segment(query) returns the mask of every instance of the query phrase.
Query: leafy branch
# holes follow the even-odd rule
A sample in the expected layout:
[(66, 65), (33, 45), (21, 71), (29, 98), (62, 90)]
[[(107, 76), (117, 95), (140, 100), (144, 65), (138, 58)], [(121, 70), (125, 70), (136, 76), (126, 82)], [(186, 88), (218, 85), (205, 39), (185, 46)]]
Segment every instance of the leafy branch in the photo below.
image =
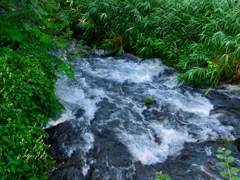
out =
[(239, 173), (239, 169), (235, 167), (231, 167), (230, 164), (234, 162), (235, 158), (231, 156), (230, 156), (232, 152), (230, 152), (232, 151), (224, 148), (219, 148), (217, 151), (216, 157), (221, 160), (222, 160), (222, 161), (218, 163), (220, 167), (224, 168), (225, 171), (220, 172), (220, 175), (224, 178), (231, 180), (240, 180), (240, 177), (238, 176), (234, 176), (237, 175)]

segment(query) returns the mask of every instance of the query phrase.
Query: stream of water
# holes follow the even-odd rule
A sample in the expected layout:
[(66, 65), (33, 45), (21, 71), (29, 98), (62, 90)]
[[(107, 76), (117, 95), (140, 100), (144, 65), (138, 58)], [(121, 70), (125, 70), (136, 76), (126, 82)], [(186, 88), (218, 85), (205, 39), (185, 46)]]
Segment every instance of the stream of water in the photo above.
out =
[[(207, 96), (203, 96), (203, 88), (184, 86), (177, 83), (174, 69), (162, 65), (160, 59), (143, 60), (128, 54), (122, 57), (110, 57), (90, 56), (86, 58), (76, 58), (73, 63), (76, 68), (75, 73), (76, 81), (69, 80), (63, 74), (58, 81), (56, 92), (60, 100), (66, 108), (59, 117), (50, 121), (47, 127), (50, 136), (51, 152), (56, 161), (56, 170), (50, 174), (49, 179), (82, 180), (141, 180), (154, 179), (156, 172), (162, 170), (174, 179), (220, 179), (215, 154), (216, 148), (226, 146), (220, 139), (225, 138), (232, 140), (239, 136), (238, 122), (240, 118), (239, 108), (240, 98), (240, 90), (238, 86), (223, 85), (216, 88)], [(150, 96), (155, 102), (147, 107), (144, 100)], [(233, 152), (237, 155), (238, 151), (236, 147), (232, 145)]]

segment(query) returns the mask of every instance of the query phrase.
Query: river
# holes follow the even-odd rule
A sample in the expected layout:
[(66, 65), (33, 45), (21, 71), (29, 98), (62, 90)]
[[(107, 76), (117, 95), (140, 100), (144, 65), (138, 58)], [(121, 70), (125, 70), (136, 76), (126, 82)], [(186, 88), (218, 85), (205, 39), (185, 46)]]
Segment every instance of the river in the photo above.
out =
[[(50, 151), (56, 162), (56, 169), (49, 175), (49, 179), (76, 180), (153, 180), (157, 171), (161, 170), (173, 179), (204, 179), (221, 179), (218, 173), (222, 170), (218, 166), (215, 156), (218, 147), (225, 147), (231, 149), (236, 158), (235, 165), (239, 165), (239, 151), (235, 145), (226, 145), (222, 138), (233, 140), (239, 137), (240, 129), (239, 125), (240, 115), (239, 107), (240, 101), (240, 86), (222, 85), (214, 88), (207, 96), (203, 96), (204, 88), (181, 85), (177, 83), (175, 70), (162, 64), (159, 59), (149, 59), (142, 61), (129, 53), (121, 57), (103, 57), (94, 55), (83, 58), (76, 58), (73, 62), (75, 69), (75, 81), (70, 80), (62, 74), (57, 83), (56, 93), (66, 108), (59, 117), (51, 120), (46, 128), (50, 136), (48, 142), (51, 146)], [(154, 100), (153, 104), (147, 106), (144, 101), (149, 97)]]

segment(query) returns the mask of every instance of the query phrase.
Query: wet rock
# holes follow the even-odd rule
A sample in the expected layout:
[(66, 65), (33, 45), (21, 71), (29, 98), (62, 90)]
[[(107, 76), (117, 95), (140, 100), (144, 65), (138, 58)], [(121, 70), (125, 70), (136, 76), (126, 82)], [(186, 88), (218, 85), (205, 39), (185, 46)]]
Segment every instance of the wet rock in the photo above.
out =
[(116, 108), (116, 105), (114, 103), (110, 103), (108, 99), (107, 98), (103, 98), (97, 105), (99, 108), (97, 112), (95, 113), (94, 118), (91, 122), (91, 124), (94, 124), (99, 122), (100, 120), (105, 119), (109, 119), (109, 116), (115, 112), (112, 110)]
[(234, 146), (235, 144), (240, 152), (240, 138), (236, 138), (233, 142), (234, 142)]
[[(47, 144), (51, 145), (50, 150), (50, 152), (52, 156), (56, 162), (56, 166), (60, 169), (65, 169), (68, 167), (74, 166), (76, 164), (80, 165), (84, 165), (84, 163), (80, 157), (85, 154), (84, 153), (84, 149), (81, 148), (84, 147), (86, 143), (82, 136), (81, 135), (82, 130), (80, 126), (73, 125), (74, 122), (67, 121), (62, 123), (57, 125), (57, 126), (46, 129), (46, 131), (49, 135), (50, 137), (46, 140)], [(78, 146), (75, 145), (78, 144)]]
[[(221, 140), (217, 141), (210, 141), (199, 143), (185, 143), (184, 148), (179, 156), (175, 157), (170, 157), (163, 163), (147, 166), (142, 165), (140, 162), (135, 163), (136, 173), (136, 180), (147, 180), (153, 179), (155, 173), (161, 171), (166, 175), (168, 175), (173, 180), (191, 180), (196, 179), (200, 180), (221, 179), (219, 173), (222, 169), (218, 165), (219, 160), (215, 157), (217, 149), (220, 147), (224, 147), (232, 150), (232, 156), (238, 159), (240, 156), (234, 145), (228, 145), (224, 144)], [(236, 161), (235, 167), (239, 167), (240, 163)]]
[(155, 134), (154, 135), (155, 141), (157, 144), (161, 144), (162, 140), (163, 139)]
[(165, 119), (166, 117), (166, 115), (165, 114), (154, 109), (153, 110), (145, 109), (142, 113), (145, 119), (148, 120), (159, 120), (161, 121)]
[[(225, 119), (227, 118), (219, 118), (221, 121), (221, 123), (225, 126), (231, 126), (235, 127), (237, 124), (236, 120), (230, 120), (229, 118)], [(221, 119), (222, 119), (223, 120), (221, 120)]]
[(50, 173), (49, 178), (48, 176), (48, 180), (57, 180), (55, 179), (62, 180), (81, 180), (85, 179), (85, 178), (82, 173), (80, 168), (79, 170), (78, 168), (73, 166), (68, 166), (70, 167), (60, 168), (59, 168)]
[(233, 136), (234, 135), (240, 134), (240, 123), (238, 122), (239, 116), (240, 118), (240, 113), (239, 109), (238, 104), (240, 104), (240, 99), (238, 98), (231, 98), (225, 94), (221, 93), (217, 91), (215, 91), (207, 95), (208, 99), (213, 103), (214, 107), (214, 109), (209, 113), (212, 115), (219, 115), (219, 121), (225, 126), (232, 126), (234, 130), (232, 132)]
[(150, 103), (146, 103), (146, 105), (148, 109), (153, 108), (158, 108), (159, 106), (157, 102), (158, 101), (152, 100), (152, 102)]
[(80, 110), (79, 108), (75, 114), (76, 118), (80, 118), (84, 115), (85, 111), (85, 109), (84, 111), (81, 107)]

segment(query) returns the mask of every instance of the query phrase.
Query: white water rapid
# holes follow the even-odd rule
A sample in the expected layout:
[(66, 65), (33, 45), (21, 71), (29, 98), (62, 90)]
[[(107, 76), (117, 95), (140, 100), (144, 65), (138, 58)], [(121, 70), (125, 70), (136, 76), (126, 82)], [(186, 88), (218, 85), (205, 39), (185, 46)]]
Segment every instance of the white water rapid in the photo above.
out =
[[(54, 119), (49, 122), (48, 127), (52, 127), (67, 121), (71, 123), (73, 128), (78, 127), (82, 130), (74, 136), (73, 142), (69, 143), (63, 142), (62, 145), (70, 158), (75, 151), (82, 151), (82, 158), (84, 162), (82, 165), (82, 173), (86, 175), (91, 164), (97, 161), (96, 159), (87, 160), (86, 155), (94, 146), (97, 136), (109, 134), (125, 147), (131, 156), (131, 161), (136, 162), (141, 162), (142, 165), (152, 165), (166, 161), (170, 157), (176, 157), (180, 155), (185, 143), (199, 143), (211, 140), (215, 140), (222, 137), (230, 139), (235, 138), (232, 133), (233, 127), (230, 125), (222, 125), (219, 120), (222, 112), (210, 113), (214, 108), (213, 104), (205, 97), (202, 94), (201, 90), (195, 91), (195, 88), (179, 85), (177, 83), (174, 70), (161, 64), (161, 61), (157, 59), (151, 59), (140, 62), (138, 58), (130, 56), (116, 58), (112, 57), (93, 57), (81, 59), (76, 59), (73, 63), (76, 68), (75, 73), (76, 81), (69, 80), (63, 74), (57, 82), (57, 87), (56, 92), (61, 102), (65, 105), (66, 109), (58, 119)], [(156, 102), (149, 107), (145, 104), (146, 97), (150, 97)], [(81, 144), (77, 141), (78, 136), (81, 140)]]

